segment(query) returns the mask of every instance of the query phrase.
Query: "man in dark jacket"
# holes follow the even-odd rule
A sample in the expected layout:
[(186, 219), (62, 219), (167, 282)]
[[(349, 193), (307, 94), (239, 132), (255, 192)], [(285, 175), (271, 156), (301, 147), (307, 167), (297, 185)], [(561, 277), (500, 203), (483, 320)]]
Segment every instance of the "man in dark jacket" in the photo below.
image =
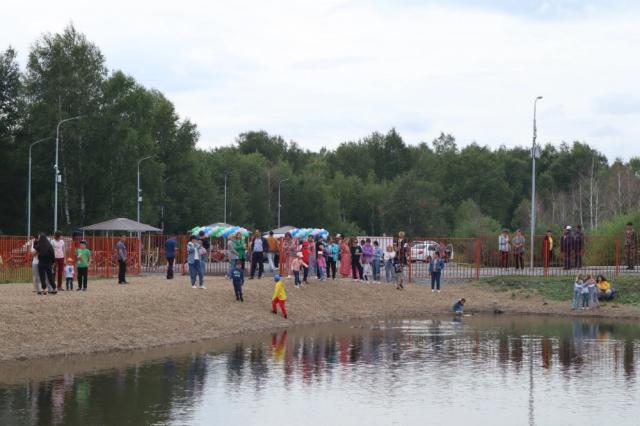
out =
[(563, 235), (560, 242), (561, 253), (564, 261), (564, 269), (566, 270), (571, 269), (571, 258), (572, 250), (574, 246), (574, 242), (573, 237), (571, 233), (571, 227), (567, 226), (564, 231)]
[(251, 264), (250, 279), (254, 279), (256, 269), (256, 265), (258, 268), (258, 279), (262, 279), (261, 278), (264, 271), (264, 254), (268, 249), (268, 241), (261, 234), (260, 230), (256, 230), (252, 241), (250, 246), (251, 250)]
[(577, 268), (582, 268), (582, 261), (584, 246), (584, 235), (582, 229), (582, 227), (579, 223), (576, 227), (576, 230), (573, 237), (574, 245), (573, 249), (574, 255), (574, 266)]

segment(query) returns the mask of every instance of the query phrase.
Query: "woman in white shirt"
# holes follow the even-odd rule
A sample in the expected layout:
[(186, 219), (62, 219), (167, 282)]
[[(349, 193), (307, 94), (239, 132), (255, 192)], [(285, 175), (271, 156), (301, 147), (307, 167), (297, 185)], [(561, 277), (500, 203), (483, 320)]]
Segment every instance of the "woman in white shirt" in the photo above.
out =
[[(58, 290), (65, 290), (62, 286), (62, 276), (65, 265), (65, 244), (64, 240), (60, 231), (56, 231), (54, 235), (54, 239), (51, 241), (54, 251), (55, 260), (54, 265), (54, 273), (56, 277)], [(52, 287), (54, 284), (52, 282)]]

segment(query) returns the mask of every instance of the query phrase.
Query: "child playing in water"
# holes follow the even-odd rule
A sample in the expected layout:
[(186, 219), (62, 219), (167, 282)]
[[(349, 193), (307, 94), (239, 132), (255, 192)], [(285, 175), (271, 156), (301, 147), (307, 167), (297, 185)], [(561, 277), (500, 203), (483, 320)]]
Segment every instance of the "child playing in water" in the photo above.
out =
[(242, 287), (244, 283), (244, 272), (242, 269), (242, 262), (239, 258), (236, 262), (236, 265), (231, 274), (236, 300), (237, 301), (243, 302), (243, 296)]
[(303, 257), (303, 252), (298, 252), (295, 259), (291, 263), (291, 269), (294, 275), (294, 283), (295, 287), (299, 289), (301, 285), (300, 272), (301, 268), (306, 268), (309, 266), (304, 262)]
[(66, 290), (73, 290), (73, 284), (74, 272), (73, 259), (68, 257), (67, 262), (67, 263), (64, 269), (66, 284)]
[(574, 285), (574, 292), (572, 304), (572, 310), (576, 310), (579, 307), (581, 298), (582, 291), (584, 283), (583, 277), (582, 274), (578, 274), (575, 280)]
[(463, 314), (464, 310), (464, 305), (466, 301), (465, 298), (461, 298), (453, 305), (452, 309), (455, 314)]
[(277, 306), (279, 305), (282, 312), (284, 318), (287, 319), (287, 313), (285, 305), (287, 297), (284, 284), (281, 278), (277, 273), (274, 277), (275, 284), (274, 288), (274, 292), (272, 298), (272, 313), (277, 316)]

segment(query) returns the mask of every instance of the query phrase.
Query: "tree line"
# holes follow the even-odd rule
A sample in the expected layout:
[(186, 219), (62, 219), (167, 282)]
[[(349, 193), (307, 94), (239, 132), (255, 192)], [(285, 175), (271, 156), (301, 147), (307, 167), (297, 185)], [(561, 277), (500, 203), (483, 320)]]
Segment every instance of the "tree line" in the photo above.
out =
[[(373, 133), (358, 140), (341, 143), (334, 151), (321, 147), (313, 151), (262, 130), (243, 133), (224, 147), (206, 150), (196, 147), (199, 136), (196, 124), (179, 116), (173, 104), (160, 91), (146, 88), (121, 70), (107, 70), (101, 50), (71, 25), (58, 34), (43, 34), (31, 47), (24, 70), (18, 64), (16, 51), (10, 47), (0, 53), (0, 182), (3, 189), (0, 232), (7, 234), (26, 233), (27, 158), (29, 143), (54, 135), (58, 121), (81, 114), (84, 118), (66, 123), (62, 128), (60, 149), (59, 226), (65, 232), (112, 217), (136, 217), (136, 160), (151, 155), (141, 168), (142, 205), (141, 220), (170, 232), (184, 232), (194, 226), (222, 221), (224, 214), (224, 185), (227, 181), (227, 222), (251, 228), (269, 229), (277, 226), (278, 186), (283, 179), (281, 224), (325, 228), (335, 233), (377, 235), (405, 230), (409, 235), (450, 235), (471, 237), (496, 232), (502, 227), (528, 229), (530, 217), (531, 164), (529, 147), (491, 149), (474, 143), (460, 148), (453, 135), (443, 133), (433, 141), (409, 146), (395, 129)], [(567, 224), (582, 224), (585, 229), (594, 230), (610, 219), (635, 213), (640, 207), (640, 158), (612, 161), (583, 141), (543, 146), (537, 165), (538, 231)], [(32, 229), (52, 232), (54, 141), (50, 140), (33, 147)]]

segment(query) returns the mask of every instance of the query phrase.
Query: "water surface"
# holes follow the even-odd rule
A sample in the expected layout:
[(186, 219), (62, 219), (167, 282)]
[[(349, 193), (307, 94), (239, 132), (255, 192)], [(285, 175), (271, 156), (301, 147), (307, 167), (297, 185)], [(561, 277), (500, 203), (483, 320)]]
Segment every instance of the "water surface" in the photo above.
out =
[(278, 333), (239, 338), (217, 346), (153, 360), (133, 361), (121, 356), (114, 367), (79, 373), (70, 359), (53, 377), (47, 377), (46, 363), (30, 370), (23, 362), (23, 377), (0, 373), (0, 391), (0, 425), (214, 425), (407, 425), (441, 424), (456, 425), (482, 424), (499, 425), (638, 425), (640, 420), (640, 387), (638, 383), (640, 325), (592, 320), (527, 317), (443, 317), (434, 319), (380, 321), (296, 329)]

